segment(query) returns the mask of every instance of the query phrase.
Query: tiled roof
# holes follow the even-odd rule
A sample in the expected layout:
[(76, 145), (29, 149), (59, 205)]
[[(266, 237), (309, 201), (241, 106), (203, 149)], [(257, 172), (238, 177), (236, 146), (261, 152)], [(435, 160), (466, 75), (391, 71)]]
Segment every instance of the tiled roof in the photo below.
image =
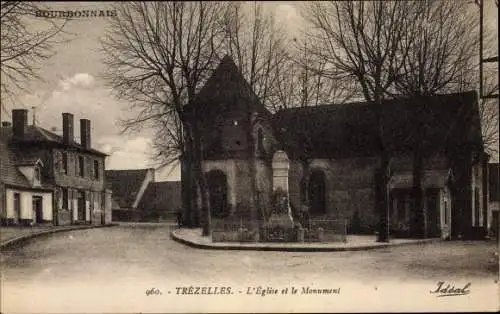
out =
[(113, 201), (121, 208), (131, 208), (141, 187), (141, 186), (145, 179), (147, 174), (150, 169), (139, 169), (135, 170), (106, 170), (105, 174), (107, 182), (111, 185), (112, 195)]
[[(9, 138), (7, 132), (5, 132), (6, 128), (0, 128), (0, 181), (5, 184), (23, 188), (33, 188), (24, 175), (18, 170), (18, 166), (23, 165), (33, 165), (39, 158), (38, 156), (30, 155), (29, 152), (19, 150), (17, 145), (13, 145), (9, 143)], [(42, 187), (50, 189), (50, 185), (44, 183)]]
[(162, 182), (150, 182), (139, 204), (138, 208), (142, 211), (175, 211), (181, 208), (182, 205), (181, 200), (181, 181), (164, 181)]
[(205, 84), (196, 95), (194, 101), (185, 109), (192, 110), (196, 105), (197, 114), (206, 118), (207, 114), (216, 116), (217, 112), (234, 109), (234, 107), (229, 108), (228, 106), (238, 106), (239, 110), (248, 111), (254, 111), (266, 114), (271, 114), (263, 105), (255, 94), (230, 56), (226, 55), (221, 61), (210, 77), (208, 79)]
[(26, 156), (25, 158), (21, 158), (16, 162), (16, 166), (32, 166), (36, 164), (37, 164), (37, 162), (41, 160), (38, 156)]
[[(62, 137), (39, 126), (33, 125), (25, 125), (25, 132), (23, 140), (16, 139), (16, 142), (23, 143), (48, 143), (60, 145), (65, 146), (69, 146), (64, 143)], [(106, 154), (97, 150), (91, 148), (87, 149), (75, 141), (74, 143), (69, 145), (73, 148), (84, 151), (92, 153), (97, 155), (106, 156)], [(2, 136), (9, 139), (12, 139), (12, 126), (5, 126), (1, 127), (3, 135)]]
[[(374, 106), (364, 102), (337, 105), (326, 105), (285, 109), (276, 113), (273, 117), (273, 121), (278, 138), (282, 142), (282, 146), (289, 155), (300, 156), (306, 151), (309, 156), (319, 158), (323, 157), (336, 158), (360, 156), (371, 156), (379, 151), (378, 138), (378, 129)], [(384, 130), (384, 141), (390, 151), (394, 152), (411, 150), (415, 146), (416, 131), (422, 131), (428, 149), (447, 149), (452, 150), (464, 145), (471, 145), (482, 146), (482, 141), (476, 91), (454, 94), (441, 95), (429, 97), (398, 99), (385, 101), (382, 106), (382, 123)], [(419, 119), (424, 122), (424, 129), (418, 127)]]

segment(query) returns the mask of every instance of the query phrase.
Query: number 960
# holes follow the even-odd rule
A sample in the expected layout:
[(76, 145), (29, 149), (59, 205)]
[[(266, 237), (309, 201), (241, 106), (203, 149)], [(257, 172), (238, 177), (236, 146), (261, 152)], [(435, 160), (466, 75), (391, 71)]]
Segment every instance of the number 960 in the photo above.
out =
[(147, 289), (145, 292), (145, 293), (147, 296), (154, 295), (161, 295), (161, 291), (159, 289), (155, 288), (150, 288), (152, 289)]

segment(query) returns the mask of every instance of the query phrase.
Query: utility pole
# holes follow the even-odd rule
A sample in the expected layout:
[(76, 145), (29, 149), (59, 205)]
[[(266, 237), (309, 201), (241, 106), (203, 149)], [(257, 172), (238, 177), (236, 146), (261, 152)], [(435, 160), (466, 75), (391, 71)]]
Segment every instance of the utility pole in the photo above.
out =
[[(484, 63), (489, 63), (498, 62), (499, 58), (498, 56), (499, 55), (487, 58), (484, 58), (484, 5), (483, 0), (476, 0), (476, 4), (480, 5), (479, 6), (480, 14), (480, 40), (479, 47), (480, 51), (479, 74), (479, 93), (481, 99), (495, 99), (499, 97), (498, 91), (495, 93), (484, 95), (483, 89), (484, 75)], [(498, 1), (497, 3), (497, 11), (498, 9)]]

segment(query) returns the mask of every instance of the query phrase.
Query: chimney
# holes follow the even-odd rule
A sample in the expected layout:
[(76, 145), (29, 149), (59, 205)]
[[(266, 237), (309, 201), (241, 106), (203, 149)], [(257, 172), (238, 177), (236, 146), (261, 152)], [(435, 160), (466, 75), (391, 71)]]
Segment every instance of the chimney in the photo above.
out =
[(74, 142), (74, 118), (73, 114), (69, 113), (62, 113), (63, 121), (63, 140), (64, 144), (73, 144)]
[(80, 119), (80, 134), (81, 144), (84, 148), (89, 149), (91, 148), (91, 124), (90, 120), (86, 119)]
[(21, 139), (24, 138), (25, 132), (26, 127), (28, 123), (28, 110), (24, 109), (14, 109), (12, 111), (13, 129), (13, 133), (14, 137)]

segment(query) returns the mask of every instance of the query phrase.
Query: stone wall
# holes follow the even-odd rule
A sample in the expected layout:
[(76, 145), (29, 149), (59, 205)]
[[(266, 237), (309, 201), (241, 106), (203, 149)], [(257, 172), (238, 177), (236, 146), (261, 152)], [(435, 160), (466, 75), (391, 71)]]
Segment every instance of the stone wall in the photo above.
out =
[(258, 199), (257, 208), (261, 215), (265, 215), (267, 217), (269, 214), (270, 209), (272, 205), (272, 182), (273, 178), (271, 165), (267, 162), (263, 160), (256, 160), (256, 175), (257, 195)]
[[(325, 175), (325, 186), (326, 216), (339, 219), (347, 219), (349, 223), (356, 214), (360, 220), (362, 225), (368, 229), (373, 229), (377, 220), (374, 210), (375, 206), (375, 196), (373, 188), (374, 184), (374, 171), (378, 161), (376, 158), (354, 158), (341, 160), (327, 159), (312, 159), (309, 164), (310, 171), (321, 170)], [(293, 207), (298, 209), (301, 204), (301, 191), (300, 183), (304, 173), (303, 164), (296, 160), (291, 161), (289, 184), (290, 182), (290, 199)]]
[[(57, 210), (63, 213), (57, 216), (61, 219), (60, 223), (67, 224), (68, 216), (65, 212), (69, 212), (69, 218), (71, 222), (79, 221), (77, 208), (78, 204), (77, 199), (77, 191), (83, 192), (85, 197), (85, 222), (90, 223), (96, 221), (102, 222), (101, 216), (105, 209), (104, 194), (105, 181), (104, 170), (104, 157), (98, 156), (88, 153), (71, 150), (57, 149), (53, 149), (52, 154), (44, 156), (47, 160), (43, 163), (50, 165), (49, 170), (56, 186), (56, 196), (55, 203)], [(79, 169), (79, 157), (83, 157), (84, 165), (84, 169), (83, 176), (80, 176)], [(64, 154), (68, 155), (67, 170), (67, 174), (64, 169), (63, 162)], [(68, 203), (67, 209), (63, 205), (63, 193), (67, 193)], [(95, 177), (94, 168), (95, 160), (98, 164), (98, 177)]]
[(72, 215), (71, 211), (67, 210), (58, 210), (57, 213), (57, 219), (56, 224), (61, 226), (66, 225), (70, 225), (72, 222)]
[[(97, 156), (87, 153), (55, 149), (54, 148), (51, 160), (43, 164), (48, 164), (52, 165), (53, 176), (55, 184), (59, 186), (73, 187), (86, 190), (103, 191), (105, 178), (104, 173), (104, 157)], [(83, 177), (78, 174), (78, 157), (84, 157), (84, 175)], [(64, 173), (62, 160), (63, 152), (68, 153), (68, 174)], [(94, 161), (97, 161), (99, 165), (99, 179), (94, 178)]]
[[(326, 205), (326, 216), (341, 219), (346, 219), (350, 222), (356, 216), (363, 229), (374, 230), (378, 220), (378, 216), (375, 211), (374, 174), (379, 162), (377, 157), (361, 157), (346, 159), (314, 159), (309, 162), (309, 172), (320, 169), (325, 175), (326, 193), (325, 197)], [(441, 155), (436, 155), (427, 159), (425, 163), (424, 187), (445, 188), (446, 184), (449, 166), (446, 158)], [(392, 189), (397, 187), (412, 188), (412, 169), (413, 165), (411, 155), (400, 155), (393, 157), (391, 165), (393, 173), (393, 182)], [(301, 204), (301, 191), (300, 182), (304, 173), (304, 166), (299, 160), (292, 160), (290, 171), (290, 199), (293, 207), (298, 208)]]
[(230, 206), (230, 214), (236, 214), (239, 212), (250, 210), (252, 208), (251, 203), (253, 192), (253, 187), (251, 175), (251, 166), (249, 161), (240, 159), (230, 159), (226, 160), (207, 160), (203, 161), (202, 166), (203, 171), (206, 175), (209, 171), (220, 170), (226, 175), (227, 185), (227, 195), (228, 203)]

